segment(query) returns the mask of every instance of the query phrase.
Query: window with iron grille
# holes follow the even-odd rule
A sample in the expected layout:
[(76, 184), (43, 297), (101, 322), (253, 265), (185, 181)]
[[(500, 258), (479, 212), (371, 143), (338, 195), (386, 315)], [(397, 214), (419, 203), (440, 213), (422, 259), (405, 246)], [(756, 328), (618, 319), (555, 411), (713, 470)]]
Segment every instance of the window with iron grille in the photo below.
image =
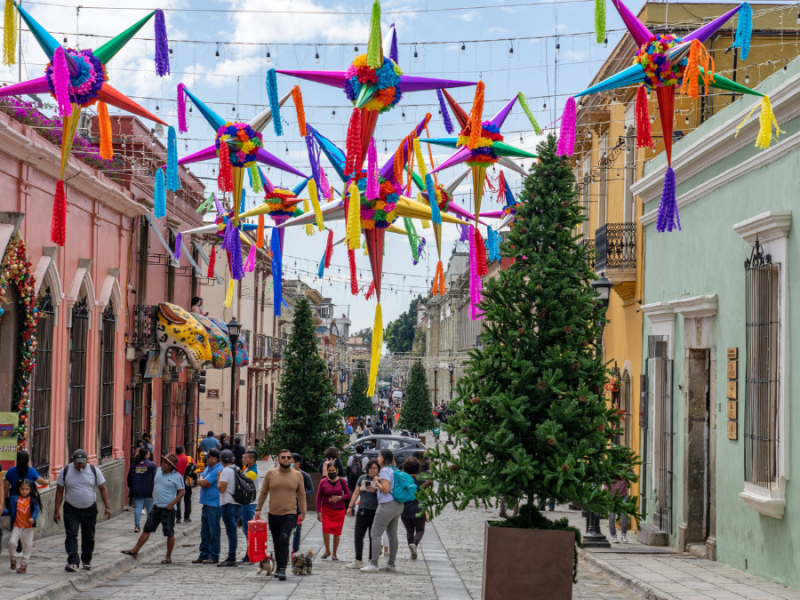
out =
[(765, 488), (774, 489), (778, 487), (778, 475), (777, 460), (780, 441), (778, 431), (779, 387), (780, 289), (780, 264), (772, 262), (771, 254), (766, 254), (757, 240), (749, 260), (745, 260), (746, 300), (746, 355), (744, 435), (745, 447), (745, 481)]
[(98, 427), (99, 455), (100, 459), (112, 457), (113, 445), (114, 372), (115, 362), (116, 319), (113, 307), (113, 301), (111, 301), (102, 316), (102, 324), (100, 358), (101, 362), (100, 369), (100, 394)]
[(31, 400), (32, 420), (33, 424), (31, 446), (31, 464), (44, 477), (48, 476), (50, 469), (50, 462), (52, 411), (52, 384), (54, 309), (49, 286), (38, 302), (38, 318), (36, 334), (36, 364), (33, 379), (33, 396)]
[(186, 450), (187, 455), (191, 456), (196, 459), (195, 442), (195, 423), (196, 419), (195, 414), (196, 384), (191, 382), (186, 384), (185, 403), (185, 424), (183, 432), (183, 444)]
[(134, 385), (133, 394), (131, 416), (131, 461), (134, 457), (137, 449), (138, 443), (144, 433), (149, 431), (150, 402), (151, 384), (143, 385)]
[[(161, 426), (161, 450), (162, 454), (172, 451), (172, 414), (173, 396), (174, 390), (172, 382), (163, 384), (162, 393), (162, 409), (161, 413), (162, 417)], [(171, 376), (171, 373), (165, 373), (165, 379)]]
[(68, 406), (68, 420), (67, 435), (68, 451), (70, 456), (75, 450), (83, 448), (84, 442), (87, 352), (89, 316), (90, 315), (86, 296), (73, 306), (70, 342), (70, 372)]

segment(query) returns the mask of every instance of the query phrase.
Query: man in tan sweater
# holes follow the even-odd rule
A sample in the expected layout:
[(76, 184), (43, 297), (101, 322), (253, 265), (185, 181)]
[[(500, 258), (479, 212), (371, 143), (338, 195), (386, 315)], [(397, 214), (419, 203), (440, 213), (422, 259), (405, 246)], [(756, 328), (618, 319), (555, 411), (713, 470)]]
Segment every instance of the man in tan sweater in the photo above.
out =
[[(269, 495), (268, 516), (268, 524), (273, 541), (277, 568), (275, 575), (279, 580), (286, 580), (285, 572), (289, 559), (289, 553), (292, 531), (296, 523), (302, 523), (306, 514), (306, 502), (304, 482), (301, 474), (292, 468), (292, 456), (290, 450), (281, 450), (278, 455), (278, 466), (268, 471), (263, 480), (254, 517), (261, 519), (262, 508)], [(296, 516), (299, 509), (300, 515)]]

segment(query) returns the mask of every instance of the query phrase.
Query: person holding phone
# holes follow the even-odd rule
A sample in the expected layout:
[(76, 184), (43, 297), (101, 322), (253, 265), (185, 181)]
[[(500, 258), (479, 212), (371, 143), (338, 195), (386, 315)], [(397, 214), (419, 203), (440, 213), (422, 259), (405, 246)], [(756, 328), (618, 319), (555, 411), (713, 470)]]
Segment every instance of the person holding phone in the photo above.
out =
[(348, 507), (347, 514), (356, 517), (355, 524), (355, 537), (354, 542), (356, 559), (345, 567), (354, 569), (363, 567), (364, 535), (369, 531), (370, 556), (372, 549), (371, 528), (378, 505), (377, 488), (373, 481), (379, 474), (380, 467), (376, 459), (372, 459), (367, 464), (364, 472), (357, 481)]

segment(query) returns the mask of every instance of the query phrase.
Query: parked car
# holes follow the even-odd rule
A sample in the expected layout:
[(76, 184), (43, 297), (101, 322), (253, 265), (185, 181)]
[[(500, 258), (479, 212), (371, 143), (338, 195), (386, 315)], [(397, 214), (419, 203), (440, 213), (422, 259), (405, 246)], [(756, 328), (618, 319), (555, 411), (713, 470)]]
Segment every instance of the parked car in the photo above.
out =
[(355, 448), (357, 444), (363, 444), (365, 449), (364, 455), (371, 459), (377, 457), (380, 450), (385, 449), (392, 450), (398, 468), (405, 459), (417, 452), (425, 452), (427, 447), (418, 439), (409, 437), (390, 435), (368, 435), (347, 446), (344, 451), (350, 456), (356, 453)]

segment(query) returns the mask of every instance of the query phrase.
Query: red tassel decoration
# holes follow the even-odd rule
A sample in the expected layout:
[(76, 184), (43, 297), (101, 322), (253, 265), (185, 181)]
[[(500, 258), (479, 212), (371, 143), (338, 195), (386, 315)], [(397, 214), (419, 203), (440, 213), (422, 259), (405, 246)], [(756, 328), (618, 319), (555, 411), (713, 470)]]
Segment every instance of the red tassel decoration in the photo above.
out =
[(328, 238), (327, 241), (327, 245), (325, 253), (325, 269), (330, 268), (332, 256), (334, 250), (333, 239), (333, 231), (329, 230)]
[(207, 277), (210, 278), (214, 277), (214, 271), (216, 259), (216, 248), (212, 246), (210, 253), (209, 261), (208, 266), (208, 272)]
[(256, 236), (256, 248), (263, 248), (264, 244), (265, 222), (263, 214), (258, 216), (258, 226)]
[(375, 291), (375, 282), (376, 281), (372, 280), (368, 289), (365, 295), (365, 299), (369, 300), (371, 298)]
[(636, 96), (635, 103), (636, 132), (637, 148), (654, 148), (655, 144), (651, 136), (651, 126), (648, 105), (647, 93), (644, 86), (639, 86)]
[(354, 250), (348, 248), (348, 256), (350, 269), (351, 281), (351, 295), (357, 296), (359, 292), (357, 279), (356, 274), (356, 268), (355, 255)]
[(59, 246), (64, 246), (65, 242), (66, 217), (67, 209), (64, 182), (61, 180), (57, 180), (56, 188), (51, 226), (51, 241)]
[(361, 162), (361, 114), (359, 109), (353, 109), (348, 128), (346, 144), (346, 153), (345, 176), (357, 175), (355, 172)]
[(486, 251), (482, 237), (478, 228), (476, 226), (475, 231), (475, 242), (477, 266), (477, 272), (479, 276), (488, 274), (488, 269), (486, 257)]
[(227, 143), (221, 143), (219, 153), (219, 162), (218, 185), (219, 190), (223, 192), (233, 192), (233, 173), (230, 161), (230, 152)]

